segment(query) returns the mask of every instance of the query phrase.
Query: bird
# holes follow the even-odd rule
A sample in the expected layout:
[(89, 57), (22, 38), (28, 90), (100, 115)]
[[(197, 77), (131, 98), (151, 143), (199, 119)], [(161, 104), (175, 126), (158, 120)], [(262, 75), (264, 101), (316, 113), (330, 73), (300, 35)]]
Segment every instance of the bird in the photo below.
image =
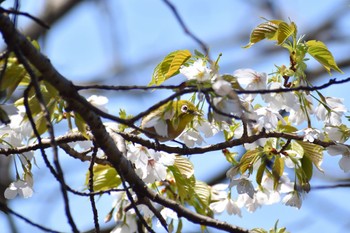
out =
[(161, 106), (147, 115), (141, 120), (141, 124), (140, 128), (142, 129), (144, 134), (149, 137), (158, 140), (159, 142), (163, 142), (173, 140), (179, 136), (184, 130), (189, 123), (193, 120), (195, 116), (200, 116), (201, 114), (197, 108), (192, 102), (185, 100), (175, 100), (177, 101), (172, 101)]

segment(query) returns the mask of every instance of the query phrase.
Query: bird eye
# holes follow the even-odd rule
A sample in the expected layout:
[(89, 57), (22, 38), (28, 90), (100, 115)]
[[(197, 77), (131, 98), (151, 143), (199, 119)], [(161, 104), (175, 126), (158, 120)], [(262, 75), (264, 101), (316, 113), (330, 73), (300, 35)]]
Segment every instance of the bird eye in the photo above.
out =
[(188, 106), (187, 105), (183, 105), (181, 108), (181, 110), (184, 114), (185, 113), (188, 111)]

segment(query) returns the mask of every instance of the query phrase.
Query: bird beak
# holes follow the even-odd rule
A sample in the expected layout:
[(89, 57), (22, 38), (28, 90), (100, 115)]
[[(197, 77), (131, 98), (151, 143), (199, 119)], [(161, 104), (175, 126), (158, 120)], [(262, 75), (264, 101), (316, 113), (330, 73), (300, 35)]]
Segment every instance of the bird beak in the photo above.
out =
[(201, 112), (197, 111), (191, 111), (190, 113), (195, 116), (200, 116), (203, 114)]

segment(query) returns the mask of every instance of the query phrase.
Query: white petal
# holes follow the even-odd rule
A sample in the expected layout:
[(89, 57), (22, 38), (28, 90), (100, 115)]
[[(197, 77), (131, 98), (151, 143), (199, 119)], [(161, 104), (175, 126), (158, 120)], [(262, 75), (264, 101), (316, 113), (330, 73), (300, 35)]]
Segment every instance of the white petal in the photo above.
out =
[(5, 198), (8, 199), (12, 199), (16, 197), (18, 193), (17, 188), (15, 188), (12, 184), (12, 182), (8, 188), (7, 187), (4, 193)]
[(345, 172), (349, 172), (350, 170), (350, 157), (346, 156), (343, 156), (339, 161), (339, 165), (341, 169)]

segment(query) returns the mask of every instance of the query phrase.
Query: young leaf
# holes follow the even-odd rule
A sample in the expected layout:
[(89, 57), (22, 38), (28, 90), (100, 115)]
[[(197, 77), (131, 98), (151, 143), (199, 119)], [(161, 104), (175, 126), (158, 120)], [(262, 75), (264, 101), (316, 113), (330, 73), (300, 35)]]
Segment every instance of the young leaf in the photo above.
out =
[(278, 20), (271, 20), (260, 24), (253, 30), (250, 36), (250, 38), (249, 43), (245, 46), (242, 48), (249, 48), (254, 44), (264, 39), (269, 39), (271, 40), (276, 38), (276, 33), (278, 29), (278, 25), (284, 21)]
[(292, 141), (291, 144), (291, 150), (295, 151), (297, 153), (302, 156), (304, 155), (304, 150), (302, 146), (298, 143), (296, 141)]
[(242, 157), (239, 164), (239, 168), (241, 173), (243, 174), (247, 169), (252, 168), (254, 163), (255, 163), (256, 159), (256, 157), (260, 154), (260, 150), (256, 149), (255, 150), (249, 151), (246, 152)]
[(265, 172), (266, 167), (266, 163), (267, 162), (263, 161), (262, 162), (258, 169), (256, 176), (256, 181), (258, 185), (261, 185), (262, 180), (264, 172)]
[(323, 65), (326, 70), (330, 73), (332, 69), (341, 73), (343, 73), (337, 65), (332, 54), (323, 42), (314, 40), (311, 40), (306, 42), (307, 48), (308, 46), (307, 52), (315, 59), (321, 64)]
[[(95, 192), (98, 191), (106, 190), (114, 188), (116, 188), (121, 184), (121, 180), (115, 169), (107, 165), (103, 165), (97, 164), (93, 166), (93, 188)], [(87, 172), (85, 182), (85, 186), (88, 187), (89, 185), (89, 172)]]
[(278, 45), (280, 45), (286, 41), (294, 32), (294, 27), (291, 25), (286, 24), (288, 23), (282, 22), (278, 25), (277, 36), (277, 41)]
[(274, 179), (274, 189), (276, 189), (279, 183), (280, 179), (280, 178), (283, 174), (284, 170), (284, 159), (282, 157), (276, 156), (275, 159), (272, 169), (272, 171)]
[(187, 178), (187, 179), (193, 176), (194, 174), (194, 169), (192, 164), (188, 159), (181, 156), (176, 156), (175, 159), (174, 165), (172, 166), (175, 166), (183, 176)]
[(308, 181), (310, 181), (312, 177), (313, 173), (313, 166), (311, 160), (306, 156), (304, 156), (301, 160), (301, 167)]
[(156, 67), (153, 73), (151, 82), (148, 84), (149, 86), (156, 85), (156, 86), (160, 85), (166, 80), (175, 75), (179, 73), (179, 71), (180, 67), (193, 55), (187, 50), (177, 50), (167, 55)]
[(75, 124), (77, 127), (80, 133), (82, 133), (82, 134), (85, 138), (89, 139), (89, 136), (87, 134), (87, 125), (85, 121), (83, 119), (79, 114), (75, 112)]
[(310, 159), (315, 166), (322, 172), (323, 172), (323, 169), (320, 167), (322, 163), (323, 159), (323, 147), (321, 146), (306, 142), (302, 141), (298, 141), (298, 145), (299, 144), (303, 147), (304, 151), (304, 156), (305, 156)]
[(208, 185), (204, 182), (200, 181), (197, 180), (195, 185), (194, 190), (199, 199), (202, 206), (206, 208), (209, 204), (210, 196), (210, 189)]

